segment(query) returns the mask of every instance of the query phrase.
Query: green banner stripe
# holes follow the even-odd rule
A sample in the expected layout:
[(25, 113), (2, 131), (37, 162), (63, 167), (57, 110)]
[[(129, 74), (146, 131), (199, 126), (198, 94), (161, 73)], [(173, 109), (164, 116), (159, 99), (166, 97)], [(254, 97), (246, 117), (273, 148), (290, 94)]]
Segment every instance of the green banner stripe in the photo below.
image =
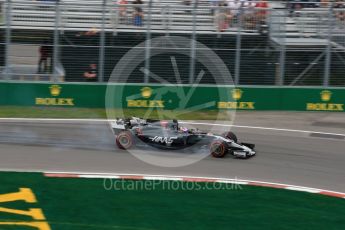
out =
[(209, 86), (199, 86), (194, 88), (187, 85), (175, 86), (132, 84), (84, 84), (68, 83), (58, 84), (36, 83), (0, 83), (0, 105), (26, 106), (65, 107), (105, 108), (107, 91), (111, 93), (112, 100), (111, 107), (118, 108), (156, 108), (170, 110), (176, 109), (207, 110), (225, 110), (229, 109), (252, 110), (282, 110), (305, 111), (344, 111), (345, 97), (345, 88), (332, 88), (270, 87), (257, 87)]

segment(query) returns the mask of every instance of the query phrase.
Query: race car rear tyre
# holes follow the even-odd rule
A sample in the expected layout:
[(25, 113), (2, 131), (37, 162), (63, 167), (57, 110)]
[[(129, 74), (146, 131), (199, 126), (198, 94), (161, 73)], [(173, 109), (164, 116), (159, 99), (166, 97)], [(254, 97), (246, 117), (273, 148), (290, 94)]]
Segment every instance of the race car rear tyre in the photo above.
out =
[(227, 151), (226, 144), (224, 142), (220, 141), (215, 141), (211, 143), (210, 148), (211, 155), (216, 158), (222, 158), (226, 155)]
[(116, 142), (117, 146), (121, 149), (128, 149), (132, 147), (133, 143), (133, 138), (131, 133), (127, 131), (123, 131), (119, 133), (116, 138)]
[(233, 132), (230, 131), (228, 132), (223, 133), (223, 135), (224, 137), (232, 140), (233, 140), (236, 144), (238, 140), (237, 137)]

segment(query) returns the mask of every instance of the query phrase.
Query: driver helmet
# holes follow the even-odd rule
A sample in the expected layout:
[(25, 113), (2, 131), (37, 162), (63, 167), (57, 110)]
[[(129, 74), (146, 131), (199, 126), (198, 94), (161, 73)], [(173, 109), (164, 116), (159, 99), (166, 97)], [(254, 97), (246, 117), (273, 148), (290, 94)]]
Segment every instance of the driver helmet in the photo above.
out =
[(190, 130), (186, 127), (183, 127), (183, 126), (178, 129), (182, 132), (188, 133), (187, 132)]

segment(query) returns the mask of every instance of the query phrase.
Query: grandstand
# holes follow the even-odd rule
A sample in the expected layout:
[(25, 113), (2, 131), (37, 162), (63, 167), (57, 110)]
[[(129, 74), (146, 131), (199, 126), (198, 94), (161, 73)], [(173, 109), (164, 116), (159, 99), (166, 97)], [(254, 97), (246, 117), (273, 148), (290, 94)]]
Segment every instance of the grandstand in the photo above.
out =
[[(187, 6), (183, 4), (182, 0), (152, 0), (152, 6), (149, 8), (149, 1), (144, 1), (143, 8), (144, 15), (152, 15), (149, 17), (144, 17), (143, 22), (144, 25), (141, 29), (128, 23), (121, 23), (121, 21), (118, 8), (123, 7), (118, 5), (116, 0), (106, 0), (104, 8), (102, 0), (88, 0), (84, 1), (72, 0), (60, 0), (58, 6), (58, 12), (55, 1), (48, 2), (44, 1), (34, 1), (12, 0), (11, 29), (53, 30), (57, 27), (61, 31), (79, 31), (88, 30), (91, 28), (102, 28), (104, 21), (104, 27), (107, 32), (134, 32), (146, 30), (148, 24), (153, 32), (159, 32), (190, 33), (193, 29), (193, 21), (197, 20), (196, 33), (216, 33), (217, 31), (214, 20), (214, 16), (211, 13), (211, 7), (208, 0), (198, 0), (196, 8), (195, 15), (190, 13), (193, 9), (194, 5)], [(125, 6), (128, 19), (133, 12), (133, 5), (131, 1)], [(231, 28), (226, 32), (237, 32), (237, 28)], [(255, 32), (255, 30), (245, 30), (242, 32)], [(56, 20), (57, 16), (60, 19)]]
[[(143, 17), (144, 26), (139, 28), (129, 23), (121, 23), (121, 21), (118, 9), (120, 6), (113, 0), (106, 0), (104, 8), (101, 0), (88, 0), (84, 1), (72, 0), (63, 0), (59, 1), (58, 11), (54, 1), (34, 1), (12, 0), (11, 13), (11, 22), (10, 24), (12, 29), (39, 30), (53, 30), (57, 28), (61, 31), (79, 31), (88, 30), (91, 28), (102, 28), (104, 22), (104, 27), (107, 32), (135, 32), (145, 30), (149, 24), (151, 32), (184, 33), (190, 33), (193, 29), (193, 21), (197, 20), (196, 29), (196, 33), (219, 33), (215, 24), (215, 19), (211, 12), (211, 6), (208, 0), (198, 0), (195, 11), (195, 15), (190, 13), (194, 8), (193, 4), (188, 6), (184, 5), (182, 0), (152, 0), (152, 5), (150, 8), (146, 0), (142, 6), (145, 16), (150, 13), (151, 17)], [(288, 17), (283, 4), (275, 3), (271, 3), (271, 17), (270, 26), (281, 28), (271, 32), (271, 39), (284, 33), (286, 38), (317, 37), (327, 37), (329, 30), (329, 25), (333, 24), (334, 17), (329, 17), (329, 10), (326, 8), (307, 8), (297, 11), (298, 17)], [(241, 28), (241, 33), (258, 33), (258, 28), (252, 29)], [(126, 9), (129, 18), (133, 12), (133, 4), (127, 4)], [(226, 33), (238, 33), (238, 28), (233, 26), (224, 31)], [(342, 34), (341, 28), (336, 28), (332, 32), (337, 35)]]
[[(3, 23), (0, 27), (4, 34), (10, 35), (10, 39), (0, 36), (0, 49), (19, 44), (41, 45), (44, 40), (54, 47), (54, 70), (50, 75), (57, 75), (67, 81), (83, 81), (83, 72), (92, 63), (98, 63), (103, 81), (108, 79), (115, 65), (128, 50), (149, 38), (160, 36), (182, 36), (192, 38), (208, 46), (220, 56), (228, 67), (232, 75), (238, 84), (255, 84), (270, 85), (274, 84), (297, 85), (313, 85), (328, 84), (325, 79), (326, 74), (333, 85), (343, 85), (345, 38), (344, 29), (334, 15), (335, 9), (324, 7), (299, 9), (290, 14), (285, 3), (270, 2), (267, 9), (245, 7), (240, 10), (241, 14), (252, 12), (266, 11), (268, 16), (264, 21), (255, 17), (250, 17), (250, 25), (238, 17), (233, 19), (227, 29), (219, 30), (217, 15), (223, 8), (211, 6), (209, 0), (191, 1), (191, 5), (185, 5), (182, 0), (159, 0), (145, 1), (141, 6), (144, 15), (142, 27), (132, 24), (132, 15), (136, 7), (129, 0), (127, 5), (119, 5), (115, 0), (91, 0), (83, 1), (73, 0), (45, 1), (3, 0)], [(172, 82), (174, 77), (174, 71), (169, 67), (170, 63), (162, 61), (162, 57), (155, 57), (150, 62), (149, 69), (158, 74), (162, 74)], [(37, 58), (31, 64), (31, 68), (8, 67), (5, 75), (9, 76), (9, 69), (13, 79), (20, 75), (24, 76), (35, 75)], [(190, 83), (190, 69), (186, 66), (190, 65), (190, 57), (179, 56), (177, 60), (186, 68), (182, 70), (183, 83)], [(135, 82), (144, 82), (145, 78), (139, 68), (130, 81)], [(202, 83), (212, 83), (215, 79), (206, 74)], [(9, 66), (7, 59), (0, 56), (0, 65)], [(195, 73), (202, 67), (195, 63)], [(261, 77), (256, 76), (258, 67), (261, 71)], [(332, 70), (325, 74), (326, 65)], [(51, 79), (40, 75), (39, 80)]]

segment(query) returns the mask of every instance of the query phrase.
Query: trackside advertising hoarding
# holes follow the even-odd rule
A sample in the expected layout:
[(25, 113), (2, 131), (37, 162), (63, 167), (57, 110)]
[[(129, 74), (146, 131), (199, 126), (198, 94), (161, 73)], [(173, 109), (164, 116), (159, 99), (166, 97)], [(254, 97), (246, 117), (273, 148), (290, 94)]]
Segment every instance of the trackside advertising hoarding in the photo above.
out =
[[(345, 88), (310, 88), (288, 87), (255, 87), (213, 86), (209, 85), (193, 87), (187, 85), (179, 86), (170, 86), (143, 84), (113, 84), (109, 85), (103, 84), (82, 84), (64, 83), (60, 84), (40, 83), (0, 83), (0, 105), (5, 106), (29, 106), (52, 107), (64, 107), (105, 108), (107, 86), (110, 91), (114, 92), (114, 108), (157, 108), (169, 110), (180, 109), (188, 109), (197, 107), (209, 110), (230, 110), (234, 109), (245, 110), (279, 110), (302, 111), (331, 111), (344, 112), (345, 96)], [(207, 104), (204, 108), (199, 106)]]

